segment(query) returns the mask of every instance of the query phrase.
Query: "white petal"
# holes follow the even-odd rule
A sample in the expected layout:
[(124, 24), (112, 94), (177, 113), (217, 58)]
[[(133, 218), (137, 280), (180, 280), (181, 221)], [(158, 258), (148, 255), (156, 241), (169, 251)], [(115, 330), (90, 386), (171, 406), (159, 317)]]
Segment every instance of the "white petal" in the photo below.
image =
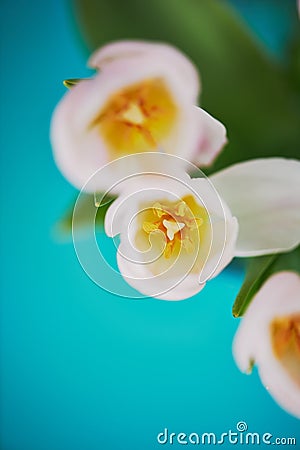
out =
[(80, 190), (92, 174), (100, 167), (108, 162), (109, 158), (106, 146), (101, 137), (100, 133), (90, 129), (90, 124), (95, 116), (98, 106), (98, 102), (95, 104), (97, 98), (98, 88), (98, 79), (90, 81), (84, 81), (79, 84), (67, 92), (56, 108), (52, 117), (51, 130), (51, 138), (54, 156), (57, 165), (65, 177)]
[(123, 277), (129, 285), (146, 296), (153, 297), (163, 300), (176, 301), (187, 299), (197, 294), (205, 287), (205, 283), (199, 284), (198, 275), (192, 274), (187, 275), (183, 274), (179, 277), (170, 278), (163, 275), (165, 274), (154, 276), (147, 268), (147, 266), (139, 263), (134, 263), (123, 256), (127, 252), (120, 246), (117, 256), (118, 267)]
[(171, 66), (173, 70), (182, 77), (182, 81), (192, 89), (194, 96), (197, 96), (199, 92), (199, 79), (196, 67), (194, 65), (188, 57), (174, 47), (168, 44), (142, 41), (127, 40), (123, 40), (107, 44), (94, 52), (91, 56), (88, 62), (89, 66), (97, 69), (101, 69), (116, 59), (128, 59), (140, 56), (147, 55), (154, 59), (157, 58), (164, 60)]
[(237, 238), (238, 236), (238, 223), (235, 217), (229, 216), (224, 220), (224, 217), (216, 223), (212, 224), (213, 233), (209, 257), (201, 273), (200, 278), (202, 282), (215, 277), (231, 262), (234, 257)]
[(199, 125), (199, 127), (202, 131), (202, 135), (198, 143), (195, 154), (193, 158), (194, 163), (200, 166), (207, 166), (213, 163), (213, 162), (227, 142), (226, 132), (226, 128), (221, 122), (214, 118), (210, 115), (204, 110), (200, 108), (195, 106), (194, 109)]
[(300, 241), (300, 163), (295, 160), (279, 158), (268, 158), (249, 161), (232, 166), (214, 175), (210, 178), (216, 188), (225, 200), (233, 214), (237, 217), (239, 224), (239, 234), (237, 243), (236, 256), (254, 256), (290, 250), (298, 245)]
[(296, 416), (300, 418), (300, 391), (299, 387), (284, 368), (273, 352), (270, 334), (270, 325), (273, 319), (300, 313), (300, 276), (292, 272), (281, 272), (272, 276), (263, 286), (252, 301), (246, 312), (245, 316), (242, 320), (233, 343), (233, 353), (240, 370), (247, 372), (249, 368), (251, 360), (258, 366), (259, 373), (263, 383), (277, 402), (285, 409)]
[(199, 278), (200, 282), (204, 282), (216, 276), (230, 263), (234, 256), (238, 232), (238, 224), (237, 220), (232, 214), (228, 206), (215, 188), (213, 184), (204, 179), (195, 178), (190, 180), (190, 185), (198, 195), (201, 201), (209, 213), (210, 217), (210, 223), (212, 235), (209, 252), (206, 262), (202, 270)]

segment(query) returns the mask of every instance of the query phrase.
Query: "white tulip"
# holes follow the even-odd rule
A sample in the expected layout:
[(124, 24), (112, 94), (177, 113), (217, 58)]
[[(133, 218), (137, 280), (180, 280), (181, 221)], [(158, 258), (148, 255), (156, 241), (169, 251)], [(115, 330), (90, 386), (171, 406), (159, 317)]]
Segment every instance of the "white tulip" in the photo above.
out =
[(237, 221), (231, 214), (227, 206), (220, 199), (207, 179), (192, 179), (185, 175), (181, 179), (165, 176), (143, 174), (124, 184), (121, 195), (113, 203), (108, 210), (105, 219), (105, 230), (107, 235), (112, 237), (120, 233), (121, 241), (117, 255), (118, 266), (122, 275), (129, 284), (143, 294), (167, 300), (180, 300), (194, 295), (204, 287), (207, 280), (217, 275), (233, 258), (238, 228)]
[(216, 174), (209, 179), (203, 178), (190, 178), (187, 174), (180, 172), (153, 174), (137, 174), (121, 182), (119, 198), (109, 207), (105, 219), (105, 230), (108, 236), (120, 235), (121, 242), (118, 251), (117, 257), (119, 269), (126, 281), (140, 292), (146, 295), (169, 300), (180, 300), (191, 296), (200, 291), (208, 280), (214, 277), (236, 256), (251, 256), (290, 250), (300, 243), (300, 162), (277, 158), (250, 161), (233, 166)]
[[(88, 63), (99, 71), (92, 79), (82, 81), (66, 93), (54, 112), (51, 129), (51, 137), (56, 163), (67, 179), (80, 189), (95, 172), (109, 162), (125, 155), (151, 151), (161, 151), (182, 157), (199, 165), (207, 165), (211, 163), (226, 142), (226, 131), (223, 125), (203, 110), (196, 106), (199, 93), (199, 81), (197, 71), (189, 59), (178, 50), (165, 44), (136, 41), (122, 41), (107, 45), (95, 52)], [(108, 183), (104, 179), (96, 190), (106, 190)], [(122, 170), (126, 174), (126, 165)]]
[(258, 292), (250, 304), (236, 334), (233, 345), (233, 351), (235, 359), (241, 371), (250, 373), (253, 363), (257, 365), (262, 382), (279, 405), (288, 412), (300, 418), (300, 276), (293, 272), (279, 272), (270, 277)]

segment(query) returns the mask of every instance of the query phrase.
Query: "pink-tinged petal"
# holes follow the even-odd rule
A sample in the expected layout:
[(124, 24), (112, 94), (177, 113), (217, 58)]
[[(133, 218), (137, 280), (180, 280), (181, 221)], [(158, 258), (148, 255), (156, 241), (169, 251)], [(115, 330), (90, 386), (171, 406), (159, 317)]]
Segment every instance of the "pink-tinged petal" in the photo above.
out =
[(242, 320), (233, 342), (233, 354), (237, 364), (242, 372), (248, 372), (254, 362), (258, 366), (259, 374), (263, 383), (273, 397), (283, 409), (300, 418), (300, 387), (274, 353), (271, 334), (271, 324), (273, 320), (283, 317), (298, 315), (300, 314), (300, 276), (293, 272), (280, 272), (270, 277), (253, 299), (246, 312), (245, 316)]
[(88, 66), (101, 70), (115, 60), (126, 59), (130, 65), (130, 59), (138, 57), (148, 56), (154, 60), (158, 58), (163, 60), (172, 67), (172, 70), (180, 76), (182, 80), (191, 91), (194, 97), (196, 102), (200, 87), (199, 84), (199, 77), (196, 68), (189, 58), (173, 46), (164, 43), (156, 42), (139, 41), (131, 40), (123, 40), (110, 43), (95, 51), (91, 56), (88, 62)]
[(226, 128), (221, 122), (214, 118), (210, 115), (204, 110), (200, 108), (195, 106), (194, 109), (198, 122), (198, 127), (202, 130), (202, 134), (200, 138), (194, 155), (193, 160), (195, 164), (201, 167), (211, 165), (220, 152), (227, 142), (226, 132)]
[(51, 130), (51, 139), (55, 162), (63, 174), (72, 184), (81, 189), (93, 173), (109, 161), (109, 157), (106, 145), (101, 136), (95, 129), (91, 129), (90, 125), (96, 112), (99, 104), (95, 103), (98, 80), (84, 81), (79, 84), (67, 92), (56, 108), (52, 117)]
[(239, 233), (236, 251), (236, 256), (244, 257), (284, 252), (295, 248), (300, 242), (300, 162), (295, 160), (279, 158), (271, 158), (267, 159), (259, 159), (237, 164), (219, 172), (210, 178), (216, 188), (225, 200), (233, 214), (239, 220)]

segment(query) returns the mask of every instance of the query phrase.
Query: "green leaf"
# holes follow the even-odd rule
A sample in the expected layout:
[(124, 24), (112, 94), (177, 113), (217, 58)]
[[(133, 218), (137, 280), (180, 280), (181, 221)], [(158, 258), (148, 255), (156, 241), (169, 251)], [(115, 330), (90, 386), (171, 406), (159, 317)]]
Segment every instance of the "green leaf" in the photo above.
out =
[(247, 270), (245, 279), (243, 284), (237, 296), (232, 310), (234, 317), (240, 317), (245, 311), (251, 300), (255, 294), (259, 289), (263, 283), (267, 276), (268, 270), (278, 255), (269, 255), (250, 259)]
[(88, 80), (88, 78), (71, 78), (73, 79), (69, 79), (63, 80), (63, 85), (69, 89), (73, 88), (73, 87), (79, 83), (84, 80)]
[(185, 52), (195, 62), (201, 74), (203, 90), (201, 105), (226, 125), (229, 137), (229, 144), (211, 168), (205, 172), (210, 173), (232, 164), (249, 158), (275, 156), (298, 157), (300, 137), (300, 105), (295, 96), (295, 84), (291, 87), (289, 71), (267, 55), (237, 14), (226, 1), (214, 0), (153, 0), (146, 2), (138, 0), (76, 0), (74, 13), (91, 51), (110, 41), (121, 39), (143, 39), (169, 42)]
[[(105, 215), (108, 208), (115, 199), (115, 197), (106, 195), (102, 201), (97, 200), (96, 195), (86, 194), (81, 194), (80, 202), (77, 207), (76, 222), (76, 227), (84, 228), (87, 224), (87, 220), (90, 220), (91, 214), (90, 215), (91, 208), (97, 208), (95, 223), (98, 228), (102, 228), (103, 227)], [(59, 220), (57, 225), (59, 231), (63, 234), (70, 234), (72, 231), (73, 213), (75, 202), (68, 210), (64, 216)], [(102, 194), (97, 194), (98, 198), (102, 198)]]
[(300, 273), (300, 247), (288, 253), (263, 256), (248, 259), (248, 266), (244, 282), (237, 296), (234, 304), (232, 310), (234, 317), (239, 317), (244, 314), (254, 296), (269, 277), (276, 272), (288, 270), (289, 271), (294, 271)]

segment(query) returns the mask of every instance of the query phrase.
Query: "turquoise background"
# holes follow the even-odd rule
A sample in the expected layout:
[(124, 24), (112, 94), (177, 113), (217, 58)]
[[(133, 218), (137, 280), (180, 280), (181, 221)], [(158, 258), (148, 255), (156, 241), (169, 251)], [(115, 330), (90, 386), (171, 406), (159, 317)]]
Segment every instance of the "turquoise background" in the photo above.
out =
[[(156, 441), (157, 434), (167, 427), (170, 432), (225, 432), (229, 429), (235, 430), (237, 421), (246, 420), (250, 431), (297, 438), (300, 446), (299, 422), (279, 408), (261, 384), (256, 372), (250, 377), (240, 374), (232, 358), (231, 342), (239, 322), (231, 317), (231, 306), (242, 279), (242, 272), (236, 267), (227, 268), (217, 279), (210, 282), (203, 293), (189, 300), (175, 303), (150, 299), (140, 300), (123, 299), (103, 291), (90, 281), (79, 265), (71, 241), (62, 242), (53, 227), (77, 192), (61, 176), (53, 162), (49, 140), (49, 124), (53, 109), (65, 91), (61, 79), (87, 76), (86, 57), (73, 21), (69, 4), (65, 2), (18, 1), (13, 4), (6, 0), (2, 2), (1, 133), (1, 219), (2, 225), (1, 254), (1, 450), (142, 450), (160, 448)], [(258, 13), (241, 2), (236, 2), (250, 24), (276, 55), (280, 49), (288, 27), (283, 14), (278, 28), (278, 2), (274, 2), (273, 13)], [(273, 39), (274, 26), (280, 30)]]

